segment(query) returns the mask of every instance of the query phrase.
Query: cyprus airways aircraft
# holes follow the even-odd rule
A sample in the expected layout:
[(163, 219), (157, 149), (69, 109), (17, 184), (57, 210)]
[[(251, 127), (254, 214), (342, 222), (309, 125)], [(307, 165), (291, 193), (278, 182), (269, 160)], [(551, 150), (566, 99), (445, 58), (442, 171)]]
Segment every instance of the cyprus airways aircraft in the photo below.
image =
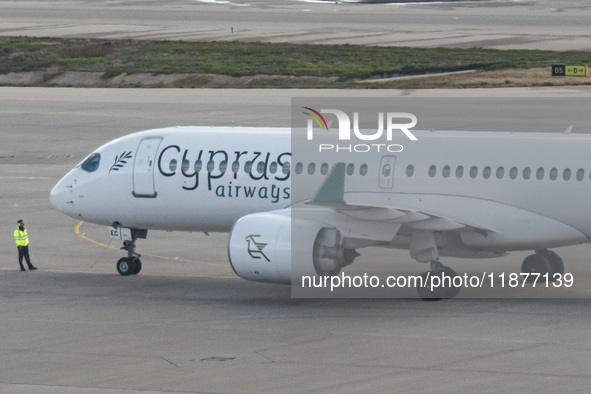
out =
[[(121, 275), (137, 274), (141, 268), (140, 256), (134, 252), (137, 238), (146, 238), (148, 229), (176, 231), (230, 232), (228, 251), (231, 265), (238, 276), (250, 280), (283, 283), (292, 282), (292, 265), (300, 273), (308, 275), (334, 275), (355, 259), (360, 249), (371, 246), (408, 249), (416, 261), (430, 264), (430, 270), (422, 275), (458, 275), (440, 262), (440, 256), (475, 258), (498, 257), (510, 251), (535, 250), (522, 264), (522, 272), (554, 275), (564, 273), (563, 261), (550, 248), (588, 242), (591, 235), (591, 221), (587, 216), (591, 191), (591, 135), (446, 131), (438, 132), (414, 132), (419, 141), (406, 141), (403, 151), (390, 149), (347, 155), (345, 162), (334, 159), (330, 162), (304, 162), (291, 155), (290, 128), (174, 127), (139, 132), (119, 138), (100, 147), (60, 180), (51, 192), (50, 201), (59, 210), (74, 218), (110, 227), (111, 235), (121, 239), (128, 254), (116, 263)], [(445, 298), (457, 296), (459, 288), (449, 287), (436, 289), (417, 288), (422, 298)], [(309, 188), (306, 198), (296, 198), (292, 186), (294, 179), (304, 179)]]

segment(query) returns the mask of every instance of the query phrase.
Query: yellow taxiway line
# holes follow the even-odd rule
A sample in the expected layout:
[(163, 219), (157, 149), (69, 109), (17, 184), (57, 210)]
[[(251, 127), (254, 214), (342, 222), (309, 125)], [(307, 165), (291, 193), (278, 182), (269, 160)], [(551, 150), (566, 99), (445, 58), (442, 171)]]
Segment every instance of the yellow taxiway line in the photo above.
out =
[[(121, 248), (99, 242), (88, 237), (80, 232), (80, 228), (85, 221), (79, 221), (75, 227), (75, 232), (77, 235), (85, 240), (97, 245), (103, 247), (114, 250), (120, 250)], [(193, 260), (189, 260), (158, 255), (147, 253), (142, 253), (142, 255), (147, 256), (158, 258), (166, 260), (177, 261), (191, 263), (207, 264), (219, 267), (219, 265), (217, 264), (205, 262), (201, 262)]]

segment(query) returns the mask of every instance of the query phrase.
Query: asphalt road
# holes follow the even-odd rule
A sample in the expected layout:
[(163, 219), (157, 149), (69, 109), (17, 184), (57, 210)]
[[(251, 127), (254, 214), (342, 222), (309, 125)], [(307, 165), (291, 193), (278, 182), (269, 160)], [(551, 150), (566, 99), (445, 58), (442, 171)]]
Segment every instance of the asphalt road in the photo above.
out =
[[(227, 235), (154, 232), (137, 244), (145, 265), (140, 276), (120, 277), (113, 264), (123, 253), (108, 239), (105, 228), (84, 223), (76, 230), (77, 221), (52, 209), (47, 194), (58, 179), (98, 145), (132, 131), (176, 124), (233, 124), (271, 126), (287, 126), (291, 96), (358, 95), (364, 97), (408, 96), (424, 105), (419, 127), (485, 130), (554, 131), (574, 123), (576, 133), (591, 130), (588, 111), (591, 88), (436, 91), (353, 91), (82, 89), (0, 88), (0, 214), (3, 224), (0, 251), (0, 393), (75, 393), (186, 392), (201, 393), (354, 392), (487, 393), (510, 392), (588, 392), (591, 382), (588, 361), (591, 350), (589, 299), (461, 299), (433, 302), (405, 299), (291, 299), (289, 287), (246, 282), (234, 276), (225, 256)], [(25, 218), (30, 233), (32, 258), (39, 271), (19, 272), (11, 234), (18, 218)], [(376, 251), (381, 269), (423, 270), (403, 251)], [(587, 266), (589, 245), (558, 249), (568, 266)], [(477, 262), (478, 269), (494, 263), (514, 270), (525, 255), (517, 253), (498, 260)], [(445, 262), (457, 269), (475, 267), (471, 261), (449, 260)], [(586, 287), (578, 296), (587, 297)]]
[(234, 40), (320, 44), (349, 44), (424, 47), (478, 47), (511, 49), (591, 50), (591, 31), (589, 27), (591, 4), (585, 0), (547, 0), (456, 2), (413, 4), (366, 4), (277, 0), (205, 0), (201, 1), (175, 0), (165, 2), (141, 0), (112, 1), (104, 0), (75, 0), (53, 1), (23, 0), (14, 1), (0, 0), (0, 34), (14, 36), (20, 35), (50, 37), (88, 37), (114, 39), (201, 40)]

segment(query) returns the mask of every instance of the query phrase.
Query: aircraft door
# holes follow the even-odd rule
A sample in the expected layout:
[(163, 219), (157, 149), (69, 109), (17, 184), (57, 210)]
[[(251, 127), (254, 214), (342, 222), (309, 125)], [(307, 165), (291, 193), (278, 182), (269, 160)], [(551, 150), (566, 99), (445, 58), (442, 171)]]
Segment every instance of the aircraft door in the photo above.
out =
[(154, 183), (154, 169), (157, 151), (162, 139), (161, 137), (148, 137), (141, 141), (135, 156), (133, 172), (133, 190), (132, 194), (137, 198), (156, 198), (157, 194)]
[(396, 156), (384, 156), (381, 160), (379, 170), (379, 187), (383, 189), (389, 189), (393, 188), (394, 184), (394, 168), (396, 161)]

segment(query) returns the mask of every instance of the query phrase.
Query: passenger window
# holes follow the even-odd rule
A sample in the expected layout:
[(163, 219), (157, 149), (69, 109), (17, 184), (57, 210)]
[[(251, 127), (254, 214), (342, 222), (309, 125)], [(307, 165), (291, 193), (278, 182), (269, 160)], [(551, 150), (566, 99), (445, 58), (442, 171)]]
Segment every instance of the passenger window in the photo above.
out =
[(315, 172), (315, 162), (314, 164), (313, 162), (309, 164), (308, 169), (308, 173), (309, 175), (313, 175)]
[(273, 162), (270, 164), (269, 171), (271, 174), (275, 174), (277, 172), (278, 164), (275, 162)]
[(322, 175), (326, 175), (328, 173), (328, 169), (329, 169), (328, 163), (323, 163), (321, 166), (321, 167), (320, 171)]
[(552, 168), (550, 171), (549, 176), (551, 180), (556, 180), (558, 176), (558, 170), (556, 168)]
[(584, 173), (585, 173), (584, 169), (579, 169), (577, 172), (576, 177), (578, 181), (582, 181), (584, 178)]
[(472, 166), (470, 169), (470, 176), (473, 180), (474, 179), (477, 177), (478, 173), (478, 167), (476, 166)]
[(528, 180), (530, 179), (531, 175), (531, 169), (529, 167), (525, 167), (523, 171), (523, 179)]
[(434, 176), (435, 178), (436, 172), (436, 167), (435, 165), (431, 165), (428, 171), (428, 175), (433, 178)]
[(568, 168), (563, 171), (563, 179), (566, 181), (570, 180), (571, 176), (571, 170)]
[[(101, 157), (99, 153), (93, 153), (81, 164), (81, 168), (85, 171), (91, 173), (97, 170), (100, 164), (100, 159)], [(118, 170), (118, 168), (116, 167), (112, 168)]]
[(170, 161), (169, 168), (171, 172), (175, 172), (177, 168), (177, 160), (175, 159), (173, 159)]
[(536, 174), (536, 178), (539, 180), (542, 180), (544, 177), (544, 172), (545, 172), (543, 168), (541, 167), (537, 170)]
[(290, 164), (291, 163), (287, 162), (282, 165), (282, 171), (285, 175), (289, 174), (290, 168)]
[(355, 167), (353, 163), (349, 163), (346, 169), (347, 175), (351, 176), (352, 175), (354, 174)]
[(463, 166), (458, 166), (456, 169), (456, 173), (455, 171), (456, 176), (458, 179), (463, 177), (464, 171), (464, 170)]
[(366, 175), (368, 171), (368, 167), (367, 164), (362, 164), (360, 167), (360, 174), (361, 176), (365, 176)]
[(225, 161), (220, 162), (219, 168), (220, 172), (224, 173), (227, 169), (227, 161), (223, 160)]
[(510, 170), (510, 171), (509, 175), (512, 180), (516, 179), (518, 174), (518, 169), (516, 167), (512, 167)]
[(295, 170), (296, 174), (301, 174), (303, 171), (303, 163), (299, 162), (296, 165)]
[(487, 166), (483, 169), (483, 176), (485, 179), (489, 179), (491, 175), (491, 167)]
[(195, 172), (199, 172), (202, 168), (202, 162), (201, 160), (197, 160), (194, 165)]
[(212, 173), (215, 167), (215, 162), (213, 160), (209, 160), (207, 164), (207, 169), (208, 173)]
[(188, 159), (184, 159), (182, 165), (182, 171), (185, 173), (187, 173), (190, 167), (190, 161)]
[(448, 178), (450, 175), (451, 170), (449, 165), (445, 165), (442, 170), (442, 174), (444, 178)]
[(414, 166), (411, 164), (409, 164), (406, 169), (406, 173), (407, 177), (412, 177), (414, 174)]
[(237, 174), (239, 170), (240, 166), (240, 165), (238, 161), (234, 161), (232, 164), (232, 172), (235, 174)]
[(498, 167), (496, 172), (496, 176), (499, 180), (503, 179), (504, 175), (504, 167)]
[(265, 162), (261, 161), (257, 164), (257, 171), (259, 174), (263, 174), (265, 170)]
[(245, 173), (250, 173), (252, 169), (253, 163), (250, 161), (249, 161), (245, 163), (244, 170)]

